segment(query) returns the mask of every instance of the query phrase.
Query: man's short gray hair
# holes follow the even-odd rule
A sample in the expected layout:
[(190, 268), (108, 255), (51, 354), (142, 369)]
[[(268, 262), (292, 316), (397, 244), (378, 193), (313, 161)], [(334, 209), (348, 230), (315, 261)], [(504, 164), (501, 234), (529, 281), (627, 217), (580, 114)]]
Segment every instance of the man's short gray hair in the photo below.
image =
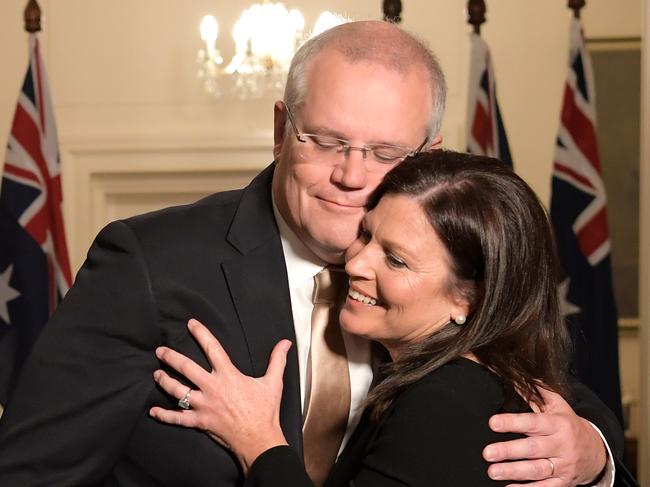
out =
[(430, 141), (439, 133), (445, 108), (446, 86), (443, 72), (436, 57), (423, 41), (393, 24), (380, 21), (362, 21), (345, 23), (328, 30), (306, 41), (296, 53), (291, 63), (284, 94), (284, 103), (292, 109), (298, 109), (306, 97), (307, 83), (307, 72), (312, 62), (320, 52), (326, 49), (333, 49), (342, 54), (351, 61), (368, 61), (377, 63), (400, 72), (406, 72), (419, 66), (427, 72), (430, 83), (433, 105), (428, 129)]

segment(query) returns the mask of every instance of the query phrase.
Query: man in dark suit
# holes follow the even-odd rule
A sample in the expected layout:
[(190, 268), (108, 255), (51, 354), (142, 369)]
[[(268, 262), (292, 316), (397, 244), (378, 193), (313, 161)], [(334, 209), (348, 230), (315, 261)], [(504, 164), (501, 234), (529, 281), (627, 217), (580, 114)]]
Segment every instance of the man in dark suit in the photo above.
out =
[[(164, 344), (209, 367), (185, 325), (190, 317), (205, 323), (227, 350), (234, 364), (247, 375), (263, 375), (273, 346), (284, 337), (297, 344), (288, 355), (280, 420), (289, 445), (302, 453), (302, 421), (310, 375), (306, 362), (309, 352), (309, 331), (305, 329), (304, 285), (311, 290), (311, 278), (297, 283), (301, 270), (342, 262), (345, 249), (355, 238), (366, 200), (386, 172), (409, 153), (437, 146), (445, 96), (444, 78), (436, 61), (418, 41), (388, 23), (362, 22), (337, 27), (305, 45), (294, 59), (283, 102), (275, 103), (274, 163), (259, 174), (246, 189), (215, 194), (192, 205), (168, 209), (112, 223), (99, 233), (73, 286), (36, 345), (0, 424), (0, 484), (4, 486), (55, 485), (176, 485), (239, 486), (242, 476), (232, 457), (204, 433), (160, 424), (146, 414), (151, 406), (174, 407), (178, 398), (169, 398), (156, 387), (151, 375), (160, 365), (153, 350)], [(558, 406), (549, 414), (500, 418), (507, 429), (535, 435), (532, 439), (497, 446), (493, 458), (530, 459), (496, 465), (504, 478), (523, 479), (564, 478), (558, 485), (591, 482), (606, 466), (607, 451), (596, 430), (558, 398)], [(353, 404), (347, 432), (355, 425), (358, 405), (372, 379), (366, 345), (347, 341)], [(589, 401), (575, 408), (599, 426), (614, 450), (618, 444), (616, 428), (598, 402)]]

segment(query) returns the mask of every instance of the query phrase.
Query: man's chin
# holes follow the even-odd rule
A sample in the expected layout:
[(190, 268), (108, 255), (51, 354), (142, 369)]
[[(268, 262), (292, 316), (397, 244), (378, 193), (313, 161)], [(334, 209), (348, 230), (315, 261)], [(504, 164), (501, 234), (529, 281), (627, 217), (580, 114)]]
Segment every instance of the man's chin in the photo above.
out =
[(320, 259), (331, 264), (335, 264), (340, 265), (344, 264), (345, 260), (344, 258), (347, 247), (355, 240), (353, 239), (347, 239), (339, 241), (334, 241), (324, 238), (318, 242), (314, 241), (310, 246), (310, 250)]
[(322, 260), (329, 264), (342, 265), (345, 263), (345, 251), (335, 251), (323, 249), (319, 249), (318, 253), (316, 255)]

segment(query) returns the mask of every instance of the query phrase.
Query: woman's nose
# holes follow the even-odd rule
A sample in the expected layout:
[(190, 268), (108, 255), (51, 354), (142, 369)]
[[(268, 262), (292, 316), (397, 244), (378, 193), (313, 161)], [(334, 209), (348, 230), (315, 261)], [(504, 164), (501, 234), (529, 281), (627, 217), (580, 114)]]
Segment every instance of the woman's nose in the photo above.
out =
[(365, 244), (358, 239), (348, 248), (346, 255), (346, 262), (345, 269), (347, 274), (352, 278), (356, 277), (359, 278), (369, 279), (373, 276), (372, 261), (373, 252), (372, 248), (369, 244)]

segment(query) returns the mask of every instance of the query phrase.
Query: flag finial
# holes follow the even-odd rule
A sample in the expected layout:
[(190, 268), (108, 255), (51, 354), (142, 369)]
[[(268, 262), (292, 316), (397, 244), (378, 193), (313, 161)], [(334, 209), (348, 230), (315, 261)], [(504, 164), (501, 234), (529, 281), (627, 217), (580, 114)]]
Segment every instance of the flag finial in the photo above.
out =
[(397, 23), (401, 23), (401, 17), (402, 5), (401, 0), (383, 0), (383, 6), (384, 20), (390, 22)]
[(474, 31), (477, 35), (480, 35), (480, 25), (486, 21), (485, 12), (486, 14), (486, 5), (484, 0), (468, 0), (467, 5), (467, 15), (469, 24), (473, 25)]
[(24, 11), (25, 30), (31, 34), (37, 32), (41, 30), (41, 10), (36, 0), (29, 0), (27, 5)]
[(586, 0), (568, 0), (568, 7), (573, 10), (574, 16), (575, 18), (579, 19), (580, 17), (580, 11), (586, 4)]

